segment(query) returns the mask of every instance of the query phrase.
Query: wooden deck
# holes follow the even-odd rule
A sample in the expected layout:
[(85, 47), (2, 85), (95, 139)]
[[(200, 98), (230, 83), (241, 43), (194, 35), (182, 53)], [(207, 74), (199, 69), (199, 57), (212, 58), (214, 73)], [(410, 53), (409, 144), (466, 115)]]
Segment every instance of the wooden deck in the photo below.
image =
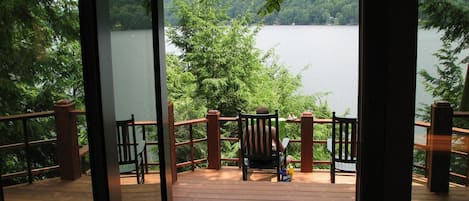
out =
[[(320, 201), (324, 200), (348, 201), (355, 200), (355, 175), (350, 175), (337, 176), (337, 184), (329, 184), (329, 171), (315, 171), (311, 173), (303, 173), (295, 172), (292, 182), (277, 182), (273, 176), (264, 174), (252, 174), (249, 181), (241, 181), (241, 171), (237, 168), (224, 168), (220, 170), (199, 169), (194, 172), (186, 172), (178, 175), (178, 182), (173, 185), (174, 201), (186, 201), (219, 200), (228, 201), (241, 200), (245, 201), (254, 200), (311, 200)], [(77, 200), (92, 201), (91, 181), (89, 176), (84, 176), (78, 180), (74, 181), (62, 181), (58, 179), (52, 179), (35, 183), (31, 185), (23, 185), (5, 188), (5, 201), (16, 201)], [(160, 200), (159, 174), (146, 174), (146, 185), (136, 185), (133, 177), (122, 179), (122, 196), (124, 201), (149, 201)], [(427, 191), (422, 178), (414, 178), (412, 201), (461, 201), (469, 200), (469, 188), (451, 185), (449, 194), (438, 195)]]
[(241, 180), (241, 171), (237, 168), (224, 168), (220, 171), (203, 169), (192, 173), (184, 173), (179, 175), (177, 184), (174, 187), (174, 199), (183, 201), (190, 200), (194, 201), (211, 200), (219, 200), (228, 201), (241, 200), (245, 201), (254, 200), (316, 200), (326, 200), (347, 201), (354, 200), (355, 184), (355, 175), (340, 176), (338, 179), (338, 184), (332, 185), (329, 182), (329, 172), (323, 172), (303, 173), (295, 172), (292, 182), (277, 182), (275, 176), (267, 174), (252, 174), (247, 182)]

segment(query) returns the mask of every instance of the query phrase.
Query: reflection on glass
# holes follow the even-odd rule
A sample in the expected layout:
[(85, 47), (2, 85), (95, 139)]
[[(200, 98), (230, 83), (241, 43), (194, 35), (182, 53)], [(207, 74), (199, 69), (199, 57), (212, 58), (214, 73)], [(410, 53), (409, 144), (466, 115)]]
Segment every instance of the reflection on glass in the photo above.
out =
[[(467, 6), (467, 2), (459, 1), (429, 1), (419, 5), (419, 21), (421, 26), (418, 30), (417, 55), (416, 112), (416, 124), (414, 134), (415, 144), (413, 160), (414, 165), (413, 172), (413, 200), (437, 199), (438, 193), (430, 194), (430, 189), (436, 193), (449, 184), (451, 192), (443, 198), (447, 200), (463, 200), (465, 198), (454, 196), (466, 190), (460, 186), (467, 185), (468, 165), (467, 149), (469, 142), (467, 135), (467, 122), (463, 116), (444, 117), (440, 115), (435, 118), (439, 122), (431, 122), (433, 113), (430, 106), (437, 101), (443, 100), (448, 101), (454, 111), (458, 111), (464, 86), (464, 78), (467, 68), (467, 62), (462, 61), (469, 55), (468, 48), (460, 50), (457, 48), (464, 40), (455, 39), (451, 37), (444, 39), (445, 32), (456, 35), (458, 27), (464, 26), (459, 19), (461, 7)], [(443, 122), (452, 125), (454, 129), (463, 131), (450, 133), (451, 127), (448, 132), (436, 133), (430, 130)], [(424, 25), (432, 25), (433, 28), (423, 29)], [(451, 124), (443, 121), (452, 120)], [(434, 185), (440, 181), (444, 182), (437, 184), (438, 188)], [(449, 173), (447, 167), (449, 163)], [(449, 174), (449, 178), (444, 177)], [(444, 21), (440, 20), (444, 17)], [(437, 174), (433, 174), (440, 170)]]
[[(112, 30), (111, 37), (114, 95), (116, 121), (119, 122), (117, 142), (118, 149), (119, 167), (121, 174), (121, 187), (123, 201), (135, 198), (136, 192), (144, 193), (151, 196), (147, 200), (159, 198), (159, 178), (157, 162), (157, 153), (155, 86), (153, 55), (153, 48), (150, 6), (144, 2), (150, 1), (133, 1), (111, 0), (110, 5), (110, 17)], [(123, 120), (131, 120), (126, 122)]]
[[(5, 200), (92, 200), (91, 183), (88, 158), (88, 147), (84, 109), (84, 96), (79, 32), (78, 1), (16, 1), (8, 2), (2, 1), (0, 17), (1, 24), (0, 35), (1, 40), (0, 69), (1, 74), (0, 83), (1, 96), (0, 101), (0, 158), (1, 180)], [(76, 193), (70, 193), (74, 189)]]

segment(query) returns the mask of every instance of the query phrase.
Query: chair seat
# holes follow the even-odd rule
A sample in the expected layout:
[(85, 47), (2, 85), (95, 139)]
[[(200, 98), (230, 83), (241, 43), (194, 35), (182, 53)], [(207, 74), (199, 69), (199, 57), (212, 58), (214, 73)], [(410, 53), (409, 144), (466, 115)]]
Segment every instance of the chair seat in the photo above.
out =
[(352, 173), (356, 172), (357, 153), (357, 120), (356, 118), (352, 118), (336, 117), (335, 112), (333, 112), (332, 119), (332, 127), (331, 138), (327, 139), (326, 146), (331, 158), (331, 165), (330, 169), (331, 177), (331, 183), (335, 183), (335, 172), (345, 172)]
[(356, 172), (356, 163), (352, 163), (338, 162), (336, 160), (335, 165), (335, 169), (338, 170), (346, 172)]
[(139, 140), (138, 138), (139, 136), (135, 127), (135, 119), (133, 113), (130, 119), (124, 120), (116, 121), (116, 131), (117, 153), (119, 168), (119, 172), (121, 173), (136, 174), (137, 184), (143, 184), (144, 182), (145, 173), (143, 157), (143, 152), (144, 154), (146, 144), (144, 140)]
[[(136, 170), (137, 169), (135, 163), (131, 163), (127, 164), (120, 164), (119, 167), (120, 173), (128, 173)], [(137, 149), (138, 161), (142, 161), (142, 155), (141, 155), (144, 150), (145, 146), (145, 141), (143, 140), (139, 140), (141, 141), (138, 141)]]
[(133, 162), (132, 164), (125, 164), (119, 165), (119, 169), (120, 173), (129, 173), (136, 170), (136, 166)]
[(247, 164), (246, 164), (249, 168), (266, 169), (272, 169), (276, 168), (276, 161), (270, 160), (271, 161), (261, 160), (259, 161), (251, 161)]

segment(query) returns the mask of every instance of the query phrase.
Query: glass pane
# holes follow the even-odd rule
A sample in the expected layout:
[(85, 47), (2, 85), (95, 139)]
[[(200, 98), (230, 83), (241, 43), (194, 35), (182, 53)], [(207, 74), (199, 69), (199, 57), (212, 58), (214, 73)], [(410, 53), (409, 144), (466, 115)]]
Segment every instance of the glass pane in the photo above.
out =
[[(459, 111), (464, 87), (464, 81), (467, 69), (467, 62), (462, 61), (469, 55), (468, 48), (459, 51), (458, 47), (463, 43), (463, 39), (449, 40), (444, 39), (445, 33), (456, 34), (454, 27), (462, 27), (458, 12), (463, 12), (459, 8), (463, 6), (468, 6), (468, 2), (456, 1), (446, 1), (437, 6), (431, 5), (439, 2), (423, 2), (419, 7), (419, 18), (420, 26), (418, 30), (417, 53), (417, 66), (416, 113), (414, 138), (413, 181), (413, 200), (430, 199), (436, 199), (439, 195), (430, 192), (427, 186), (437, 180), (430, 179), (430, 160), (438, 161), (438, 158), (431, 159), (430, 153), (435, 151), (439, 154), (449, 154), (449, 172), (438, 173), (438, 175), (449, 175), (449, 194), (443, 199), (452, 200), (464, 200), (454, 196), (465, 189), (460, 186), (467, 185), (468, 165), (467, 133), (463, 131), (462, 133), (448, 133), (448, 146), (443, 150), (441, 145), (431, 149), (432, 140), (430, 126), (436, 122), (431, 122), (431, 105), (437, 101), (448, 101), (454, 111)], [(468, 129), (467, 119), (455, 117), (451, 120), (453, 127)], [(436, 28), (423, 28), (426, 24), (442, 28), (441, 32)], [(447, 30), (440, 26), (453, 27)], [(445, 15), (444, 22), (439, 20)], [(437, 162), (432, 163), (439, 166)], [(438, 141), (439, 145), (444, 144)], [(434, 177), (443, 179), (444, 177)], [(440, 186), (448, 185), (446, 183)]]
[(82, 58), (79, 35), (80, 29), (79, 24), (78, 1), (22, 1), (8, 2), (2, 1), (0, 19), (2, 26), (0, 33), (1, 43), (0, 66), (1, 76), (0, 121), (0, 165), (5, 196), (5, 200), (92, 200), (91, 183), (88, 150), (86, 117), (84, 113), (84, 90), (82, 72)]
[[(158, 153), (157, 149), (155, 87), (153, 56), (153, 45), (151, 25), (151, 14), (149, 5), (141, 1), (110, 0), (110, 17), (112, 29), (111, 36), (114, 93), (116, 121), (128, 120), (134, 117), (134, 127), (123, 126), (123, 130), (118, 130), (118, 153), (122, 196), (123, 200), (134, 199), (138, 192), (146, 192), (145, 195), (149, 195), (145, 200), (159, 199), (159, 180)], [(127, 137), (127, 141), (123, 139)]]
[[(278, 108), (280, 120), (279, 131), (282, 138), (287, 136), (292, 140), (287, 149), (292, 168), (297, 168), (292, 182), (302, 182), (327, 188), (331, 187), (329, 170), (331, 162), (325, 143), (331, 132), (330, 119), (333, 111), (349, 117), (357, 117), (358, 82), (358, 1), (337, 2), (327, 1), (285, 1), (279, 13), (275, 12), (258, 21), (257, 12), (266, 1), (168, 1), (167, 23), (173, 25), (166, 28), (168, 42), (167, 61), (169, 98), (174, 102), (176, 122), (175, 136), (177, 144), (176, 153), (177, 171), (183, 173), (178, 175), (178, 182), (174, 186), (174, 193), (177, 198), (180, 189), (185, 190), (179, 183), (189, 183), (193, 186), (218, 185), (221, 190), (223, 185), (237, 186), (242, 178), (239, 158), (238, 129), (236, 119), (238, 112), (253, 113), (259, 105), (268, 105), (271, 113)], [(194, 122), (207, 115), (206, 110), (217, 109), (223, 118), (219, 119), (220, 141), (220, 157), (222, 169), (214, 171), (205, 169), (214, 165), (212, 162), (205, 163), (205, 159), (210, 160), (219, 153), (205, 153), (214, 150), (208, 134), (208, 126), (196, 127)], [(302, 151), (300, 120), (302, 111), (314, 111), (315, 119), (327, 123), (314, 125), (314, 145)], [(337, 176), (337, 183), (346, 184), (337, 186), (337, 192), (343, 192), (349, 197), (354, 196), (355, 173)], [(314, 163), (304, 165), (315, 168), (314, 173), (306, 171), (300, 173), (301, 153), (314, 152)], [(261, 180), (278, 182), (275, 174), (250, 173), (249, 180)], [(255, 195), (268, 201), (274, 193), (283, 189), (266, 189), (265, 193)], [(216, 192), (205, 193), (204, 189), (197, 189), (197, 197), (210, 196)], [(314, 193), (312, 189), (304, 191), (306, 196)], [(258, 190), (254, 185), (251, 190)], [(228, 199), (230, 195), (222, 195)], [(236, 195), (235, 191), (228, 194)], [(261, 26), (258, 22), (266, 23)]]

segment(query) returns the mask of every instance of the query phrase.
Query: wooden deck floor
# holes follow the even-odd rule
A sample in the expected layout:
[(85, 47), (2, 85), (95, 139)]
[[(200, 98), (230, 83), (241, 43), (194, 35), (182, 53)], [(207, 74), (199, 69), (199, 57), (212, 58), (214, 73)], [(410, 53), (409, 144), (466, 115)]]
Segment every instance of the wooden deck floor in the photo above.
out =
[[(173, 185), (174, 201), (186, 201), (219, 200), (228, 201), (241, 200), (245, 201), (254, 200), (311, 200), (318, 201), (327, 200), (348, 201), (355, 200), (355, 175), (338, 176), (336, 184), (330, 184), (328, 172), (316, 171), (312, 173), (295, 173), (292, 182), (276, 182), (275, 178), (269, 175), (261, 174), (251, 175), (249, 182), (241, 181), (241, 171), (237, 168), (224, 168), (220, 171), (215, 170), (201, 169), (194, 172), (186, 172), (178, 175), (178, 182)], [(35, 183), (31, 185), (25, 185), (5, 188), (5, 201), (18, 201), (75, 200), (92, 201), (91, 181), (89, 176), (84, 176), (80, 179), (75, 181), (63, 181), (55, 179)], [(124, 201), (149, 201), (160, 200), (159, 174), (147, 174), (145, 185), (136, 185), (133, 178), (122, 179), (122, 197)], [(422, 180), (416, 179), (413, 185), (413, 201), (464, 201), (469, 200), (469, 188), (452, 185), (449, 194), (438, 195), (427, 191)]]
[(275, 176), (266, 174), (251, 174), (249, 182), (241, 181), (241, 171), (236, 168), (225, 168), (220, 171), (203, 169), (192, 173), (184, 173), (179, 175), (177, 184), (174, 187), (174, 196), (175, 200), (185, 201), (188, 200), (196, 201), (209, 200), (219, 200), (228, 201), (241, 200), (245, 201), (256, 200), (315, 200), (319, 201), (324, 200), (348, 201), (354, 200), (355, 184), (355, 175), (340, 176), (338, 179), (338, 184), (332, 185), (329, 182), (329, 172), (295, 173), (292, 182), (277, 182)]

